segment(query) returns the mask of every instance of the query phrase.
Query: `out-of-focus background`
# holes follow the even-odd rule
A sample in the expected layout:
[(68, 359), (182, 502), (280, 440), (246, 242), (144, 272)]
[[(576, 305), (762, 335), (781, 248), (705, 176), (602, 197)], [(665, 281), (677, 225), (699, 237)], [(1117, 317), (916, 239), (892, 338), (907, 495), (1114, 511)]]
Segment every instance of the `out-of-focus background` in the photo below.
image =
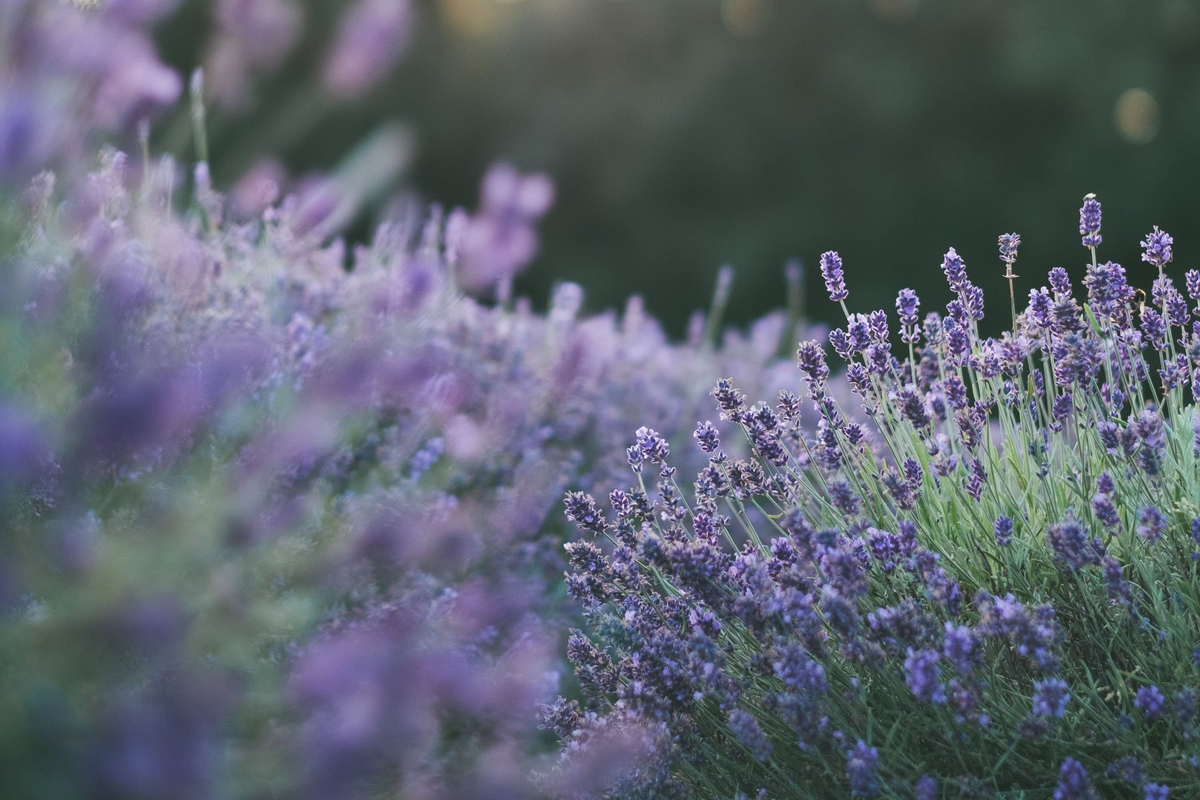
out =
[[(938, 267), (947, 246), (959, 248), (974, 281), (988, 290), (990, 325), (1007, 323), (1007, 304), (994, 242), (1000, 232), (1019, 231), (1023, 244), (1016, 272), (1039, 285), (1052, 265), (1080, 272), (1085, 253), (1075, 234), (1080, 196), (1095, 191), (1105, 202), (1103, 255), (1137, 270), (1136, 241), (1155, 223), (1174, 233), (1185, 262), (1200, 225), (1196, 159), (1200, 133), (1200, 3), (1184, 0), (660, 0), (413, 0), (389, 0), (406, 8), (408, 46), (399, 62), (374, 64), (366, 36), (359, 69), (387, 71), (356, 94), (353, 73), (322, 80), (323, 58), (347, 4), (332, 0), (187, 0), (157, 28), (165, 60), (184, 71), (206, 63), (211, 159), (216, 182), (228, 185), (270, 153), (293, 175), (330, 170), (382, 125), (400, 122), (405, 165), (388, 187), (449, 204), (474, 205), (480, 174), (497, 158), (552, 175), (558, 189), (556, 205), (544, 221), (541, 254), (516, 287), (542, 304), (553, 281), (572, 279), (585, 286), (593, 310), (639, 292), (675, 335), (682, 334), (690, 310), (706, 304), (718, 266), (728, 262), (738, 270), (728, 318), (742, 321), (782, 303), (784, 259), (804, 261), (811, 316), (833, 320), (815, 265), (820, 251), (838, 248), (846, 262), (853, 309), (891, 307), (897, 289), (912, 285), (932, 307), (950, 299)], [(180, 119), (156, 124), (157, 144), (191, 148)], [(369, 209), (346, 230), (353, 238), (369, 231)]]

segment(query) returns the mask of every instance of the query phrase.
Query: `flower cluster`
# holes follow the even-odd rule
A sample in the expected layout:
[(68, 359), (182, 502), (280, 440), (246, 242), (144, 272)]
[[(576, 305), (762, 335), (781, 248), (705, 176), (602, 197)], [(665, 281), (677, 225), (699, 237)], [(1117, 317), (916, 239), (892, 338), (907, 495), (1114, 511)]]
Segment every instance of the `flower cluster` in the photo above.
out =
[[(817, 426), (798, 427), (796, 401), (752, 405), (729, 380), (712, 390), (721, 419), (737, 422), (753, 453), (736, 456), (706, 421), (693, 434), (707, 460), (691, 485), (681, 483), (665, 446), (638, 464), (634, 485), (609, 512), (588, 497), (582, 531), (592, 538), (585, 575), (575, 566), (567, 579), (588, 620), (586, 646), (571, 653), (587, 711), (667, 726), (674, 745), (656, 755), (696, 797), (730, 797), (751, 790), (773, 797), (1158, 797), (1195, 790), (1200, 755), (1195, 732), (1197, 673), (1193, 657), (1200, 617), (1194, 603), (1200, 462), (1195, 397), (1200, 391), (1200, 308), (1178, 290), (1166, 270), (1173, 258), (1171, 237), (1156, 228), (1143, 243), (1143, 260), (1159, 270), (1147, 303), (1141, 305), (1122, 265), (1099, 261), (1101, 204), (1089, 195), (1080, 212), (1080, 229), (1091, 255), (1079, 296), (1066, 271), (1055, 267), (998, 339), (980, 334), (984, 298), (953, 248), (941, 263), (953, 296), (946, 308), (919, 319), (916, 293), (904, 289), (896, 300), (897, 329), (882, 311), (846, 314), (847, 324), (827, 337), (857, 398), (851, 405), (831, 398), (826, 342), (803, 341), (796, 357)], [(832, 251), (821, 257), (822, 274), (833, 302), (847, 299), (842, 261)], [(1006, 277), (1014, 281), (1019, 236), (1007, 233), (998, 240)], [(889, 350), (893, 333), (909, 348), (904, 361)], [(647, 450), (644, 427), (634, 449)], [(651, 462), (662, 478), (650, 487)]]

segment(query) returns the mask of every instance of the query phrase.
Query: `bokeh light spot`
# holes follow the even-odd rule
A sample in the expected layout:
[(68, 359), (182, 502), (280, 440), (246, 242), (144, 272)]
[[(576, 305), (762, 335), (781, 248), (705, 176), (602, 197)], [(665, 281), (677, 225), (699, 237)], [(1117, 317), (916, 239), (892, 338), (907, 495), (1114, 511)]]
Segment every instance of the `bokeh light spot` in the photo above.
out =
[(1114, 123), (1119, 134), (1128, 141), (1135, 144), (1145, 144), (1153, 140), (1159, 131), (1160, 123), (1160, 113), (1158, 101), (1146, 90), (1139, 88), (1131, 88), (1122, 93), (1116, 103), (1114, 110)]
[(727, 30), (736, 36), (743, 37), (753, 36), (762, 30), (767, 14), (767, 0), (724, 0), (722, 7), (722, 17)]

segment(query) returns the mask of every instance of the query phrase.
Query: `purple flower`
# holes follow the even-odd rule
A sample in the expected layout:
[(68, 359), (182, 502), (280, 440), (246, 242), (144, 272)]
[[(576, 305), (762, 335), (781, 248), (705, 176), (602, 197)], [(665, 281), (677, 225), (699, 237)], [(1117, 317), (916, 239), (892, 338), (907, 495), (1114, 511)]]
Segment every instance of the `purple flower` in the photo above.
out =
[(1063, 563), (1072, 571), (1078, 571), (1086, 566), (1099, 563), (1099, 556), (1081, 522), (1074, 516), (1073, 512), (1068, 511), (1067, 515), (1059, 522), (1048, 526), (1046, 536), (1055, 558)]
[(1200, 270), (1193, 269), (1185, 272), (1185, 288), (1190, 299), (1194, 301), (1200, 300)]
[(999, 235), (998, 244), (1001, 259), (1010, 269), (1017, 257), (1017, 253), (1021, 238), (1016, 232)]
[(1063, 717), (1068, 703), (1071, 697), (1066, 682), (1058, 678), (1048, 678), (1034, 683), (1033, 713), (1040, 716), (1049, 717)]
[(950, 661), (961, 676), (970, 675), (978, 665), (980, 658), (979, 639), (974, 632), (966, 625), (955, 625), (951, 622), (945, 622), (945, 639), (943, 647), (943, 656)]
[(964, 291), (968, 283), (964, 262), (952, 246), (944, 255), (942, 266), (943, 271), (951, 288), (956, 292)]
[(6, 87), (0, 90), (0, 182), (11, 181), (15, 183), (27, 181), (38, 171), (46, 167), (55, 150), (60, 134), (57, 125), (61, 124), (54, 113), (53, 104), (44, 99), (40, 101), (30, 92), (16, 87)]
[(847, 481), (839, 480), (830, 483), (828, 487), (831, 501), (836, 508), (845, 516), (851, 517), (858, 513), (859, 507), (859, 500)]
[(819, 662), (814, 660), (797, 645), (787, 645), (779, 650), (775, 659), (771, 665), (774, 675), (791, 691), (806, 695), (820, 695), (828, 692), (829, 686), (823, 665)]
[(757, 761), (765, 761), (769, 758), (772, 751), (772, 746), (754, 716), (739, 708), (730, 712), (729, 717), (730, 729), (736, 738), (750, 753)]
[(1155, 719), (1162, 715), (1165, 707), (1166, 698), (1160, 689), (1155, 685), (1151, 684), (1139, 688), (1136, 693), (1133, 705), (1144, 713), (1147, 719)]
[(1069, 757), (1062, 762), (1059, 773), (1059, 781), (1053, 793), (1053, 800), (1095, 800), (1096, 794), (1086, 770), (1080, 762), (1073, 758)]
[(984, 319), (984, 297), (983, 290), (979, 287), (973, 284), (969, 284), (963, 289), (962, 296), (965, 310), (970, 319), (978, 321)]
[(1143, 788), (1144, 792), (1144, 800), (1168, 800), (1169, 794), (1169, 788), (1165, 785), (1154, 783), (1146, 783)]
[(407, 46), (411, 24), (412, 10), (409, 0), (359, 0), (343, 17), (337, 36), (327, 58), (322, 77), (326, 88), (335, 94), (354, 96), (362, 94), (384, 76), (399, 59)]
[(1093, 310), (1115, 322), (1122, 320), (1127, 316), (1127, 306), (1134, 295), (1134, 290), (1128, 285), (1124, 268), (1120, 265), (1113, 262), (1106, 262), (1093, 267), (1089, 266), (1083, 282), (1088, 292), (1088, 298)]
[(1105, 493), (1098, 493), (1093, 496), (1092, 503), (1092, 508), (1093, 512), (1099, 521), (1106, 527), (1110, 529), (1115, 529), (1120, 527), (1121, 521), (1117, 509), (1110, 496)]
[(1032, 615), (1011, 593), (1002, 598), (994, 597), (981, 591), (976, 597), (975, 604), (981, 616), (979, 631), (990, 636), (1003, 636), (1013, 643), (1019, 655), (1030, 658), (1042, 669), (1048, 672), (1056, 672), (1059, 660), (1052, 650), (1060, 635), (1053, 608), (1049, 605), (1038, 607)]
[(874, 797), (880, 793), (880, 786), (878, 772), (879, 757), (877, 748), (871, 747), (859, 738), (856, 745), (847, 755), (846, 772), (850, 787), (852, 797)]
[(848, 297), (848, 293), (845, 282), (842, 260), (836, 251), (827, 251), (821, 255), (819, 260), (820, 270), (832, 302), (842, 302)]
[(1068, 273), (1061, 267), (1053, 267), (1048, 274), (1048, 280), (1055, 294), (1061, 296), (1071, 296), (1071, 285)]
[(644, 426), (635, 431), (636, 445), (641, 455), (642, 460), (657, 464), (661, 464), (669, 456), (670, 448), (666, 440), (654, 430)]
[(1161, 465), (1162, 453), (1166, 446), (1165, 429), (1162, 419), (1155, 408), (1151, 407), (1129, 420), (1126, 430), (1138, 464), (1149, 476), (1157, 476)]
[(1136, 530), (1139, 535), (1151, 544), (1157, 543), (1161, 536), (1166, 524), (1166, 520), (1160, 511), (1156, 507), (1150, 506), (1139, 510), (1139, 523)]
[(711, 454), (717, 450), (720, 446), (719, 433), (716, 427), (709, 420), (698, 424), (693, 434), (703, 452)]
[(797, 353), (797, 359), (800, 370), (805, 373), (808, 378), (810, 390), (823, 389), (826, 379), (830, 374), (823, 349), (818, 341), (809, 340), (800, 343)]
[(1006, 547), (1011, 544), (1014, 524), (1012, 518), (1002, 515), (996, 519), (994, 526), (994, 536), (997, 544), (1002, 547)]
[(920, 701), (928, 703), (944, 703), (946, 699), (945, 690), (939, 679), (938, 663), (941, 657), (939, 652), (931, 650), (915, 650), (909, 647), (904, 664), (906, 685)]
[(915, 800), (937, 800), (937, 781), (933, 778), (927, 775), (923, 775), (914, 783), (913, 788)]
[(533, 260), (539, 250), (539, 240), (534, 224), (550, 209), (554, 199), (554, 185), (545, 174), (520, 175), (511, 165), (501, 163), (491, 166), (483, 179), (479, 210), (467, 220), (455, 245), (461, 267), (458, 276), (464, 287), (473, 292), (493, 287), (511, 278)]
[(1080, 212), (1080, 224), (1079, 231), (1082, 237), (1083, 247), (1096, 247), (1103, 241), (1100, 234), (1102, 213), (1101, 205), (1094, 195), (1090, 194), (1085, 196)]
[(567, 519), (577, 524), (580, 528), (590, 531), (595, 534), (602, 533), (606, 527), (604, 517), (597, 507), (593, 497), (583, 492), (569, 492), (566, 496), (564, 501)]
[(914, 327), (918, 325), (919, 303), (919, 298), (914, 290), (906, 288), (899, 291), (896, 301), (896, 310), (901, 323), (905, 327)]
[(1173, 239), (1168, 233), (1160, 230), (1158, 226), (1154, 226), (1153, 231), (1140, 243), (1143, 249), (1142, 260), (1161, 269), (1167, 264), (1172, 261), (1173, 255), (1172, 251)]

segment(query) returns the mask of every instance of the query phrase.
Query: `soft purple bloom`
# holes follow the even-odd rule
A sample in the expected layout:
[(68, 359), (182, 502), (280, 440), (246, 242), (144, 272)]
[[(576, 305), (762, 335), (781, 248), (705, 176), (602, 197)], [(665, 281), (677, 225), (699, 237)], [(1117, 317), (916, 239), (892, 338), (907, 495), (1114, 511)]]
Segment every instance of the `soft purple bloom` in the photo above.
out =
[(1115, 505), (1109, 495), (1104, 493), (1098, 493), (1093, 496), (1092, 503), (1092, 511), (1104, 526), (1110, 529), (1115, 529), (1120, 527), (1121, 522), (1119, 514)]
[(1056, 295), (1065, 296), (1071, 295), (1071, 285), (1068, 273), (1061, 267), (1054, 267), (1049, 271), (1048, 280), (1052, 288)]
[(25, 181), (47, 166), (56, 148), (62, 132), (59, 127), (64, 121), (55, 113), (54, 104), (43, 98), (39, 100), (30, 92), (15, 86), (0, 88), (0, 183), (7, 181)]
[(1059, 663), (1053, 648), (1061, 635), (1051, 606), (1039, 606), (1032, 614), (1011, 593), (1000, 599), (982, 592), (976, 597), (975, 604), (981, 616), (979, 631), (987, 635), (1005, 637), (1013, 643), (1019, 655), (1032, 659), (1039, 667), (1048, 672), (1055, 672)]
[(533, 260), (539, 248), (539, 239), (533, 224), (548, 211), (554, 200), (554, 187), (548, 176), (538, 173), (523, 176), (508, 164), (498, 164), (491, 167), (484, 177), (479, 210), (468, 221), (458, 244), (461, 269), (459, 277), (465, 287), (473, 291), (489, 288), (511, 278)]
[(571, 492), (566, 495), (565, 502), (567, 519), (574, 522), (582, 528), (593, 533), (602, 533), (606, 526), (603, 515), (597, 507), (593, 497), (583, 492)]
[[(240, 55), (255, 67), (268, 68), (275, 67), (291, 48), (300, 32), (302, 17), (301, 9), (297, 5), (286, 0), (217, 0), (214, 14), (217, 22), (224, 34), (237, 40)], [(405, 5), (403, 0), (396, 5)]]
[(1101, 243), (1102, 239), (1100, 234), (1102, 213), (1101, 205), (1094, 195), (1088, 194), (1084, 199), (1080, 212), (1080, 222), (1079, 231), (1082, 237), (1083, 247), (1096, 247)]
[(914, 289), (901, 289), (897, 297), (896, 304), (896, 308), (901, 324), (905, 326), (916, 326), (918, 323), (919, 299)]
[(1144, 800), (1168, 800), (1169, 794), (1169, 789), (1166, 785), (1154, 783), (1146, 783), (1143, 788), (1144, 790)]
[(1063, 563), (1073, 571), (1078, 571), (1086, 566), (1098, 563), (1099, 557), (1085, 528), (1071, 511), (1059, 522), (1048, 526), (1046, 536), (1055, 558)]
[(918, 699), (927, 703), (943, 703), (946, 699), (945, 688), (940, 682), (938, 666), (941, 657), (940, 653), (930, 650), (915, 650), (909, 647), (904, 664), (905, 672), (905, 683)]
[(656, 431), (643, 426), (635, 432), (636, 444), (641, 454), (642, 459), (659, 465), (669, 456), (670, 450), (668, 442)]
[(984, 317), (984, 295), (981, 288), (973, 284), (968, 284), (962, 291), (963, 304), (966, 312), (969, 318), (976, 321), (981, 321)]
[(720, 446), (719, 432), (715, 426), (709, 421), (705, 421), (698, 424), (693, 434), (703, 452), (711, 454), (716, 451)]
[(751, 754), (757, 761), (765, 761), (769, 758), (772, 751), (772, 746), (753, 715), (739, 708), (730, 712), (729, 717), (730, 729), (736, 738)]
[(1083, 282), (1088, 292), (1088, 298), (1093, 310), (1115, 322), (1122, 320), (1127, 316), (1127, 307), (1134, 294), (1134, 290), (1128, 285), (1124, 268), (1120, 265), (1113, 262), (1106, 262), (1093, 267), (1090, 264)]
[(878, 795), (880, 791), (878, 768), (879, 757), (877, 748), (871, 747), (860, 739), (855, 746), (847, 755), (846, 774), (849, 781), (852, 797), (873, 797)]
[(1147, 719), (1157, 719), (1165, 710), (1166, 698), (1160, 689), (1155, 684), (1139, 687), (1135, 695), (1134, 706), (1143, 712)]
[(797, 353), (797, 359), (800, 370), (805, 373), (808, 378), (811, 390), (821, 389), (830, 373), (821, 344), (813, 339), (800, 343)]
[(956, 292), (961, 292), (968, 284), (964, 262), (952, 246), (945, 254), (942, 263), (942, 269), (951, 288)]
[(1001, 514), (996, 520), (994, 524), (994, 537), (997, 544), (1002, 547), (1006, 547), (1011, 544), (1014, 524), (1012, 518)]
[(1033, 713), (1044, 717), (1063, 717), (1068, 703), (1071, 697), (1066, 682), (1058, 678), (1048, 678), (1034, 683)]
[(848, 293), (845, 282), (842, 260), (836, 251), (827, 251), (821, 255), (819, 260), (820, 270), (832, 302), (842, 302), (848, 297)]
[(1185, 272), (1185, 288), (1190, 299), (1194, 301), (1200, 300), (1200, 270), (1193, 269)]
[(1137, 533), (1149, 543), (1154, 545), (1160, 539), (1166, 524), (1166, 520), (1160, 511), (1156, 507), (1150, 506), (1139, 510), (1139, 523), (1137, 527)]
[(1161, 270), (1167, 264), (1172, 261), (1173, 255), (1172, 251), (1173, 239), (1169, 234), (1164, 231), (1160, 230), (1158, 226), (1154, 226), (1153, 231), (1140, 243), (1143, 249), (1142, 260), (1147, 263), (1157, 267)]
[(326, 87), (336, 94), (353, 96), (361, 94), (381, 79), (402, 56), (407, 46), (412, 22), (412, 10), (410, 0), (359, 0), (345, 14), (341, 22), (336, 39), (327, 57), (322, 77)]
[(999, 235), (998, 244), (1001, 260), (1011, 268), (1017, 257), (1017, 253), (1021, 238), (1016, 232)]
[(1096, 794), (1086, 770), (1080, 762), (1073, 758), (1069, 757), (1062, 762), (1059, 773), (1059, 781), (1053, 793), (1053, 800), (1095, 800)]
[(915, 782), (913, 786), (913, 791), (915, 800), (937, 800), (937, 781), (928, 775), (924, 775)]
[(945, 641), (943, 647), (943, 656), (952, 663), (960, 676), (966, 676), (972, 673), (979, 664), (981, 652), (979, 638), (972, 629), (965, 625), (956, 625), (951, 622), (945, 622)]

